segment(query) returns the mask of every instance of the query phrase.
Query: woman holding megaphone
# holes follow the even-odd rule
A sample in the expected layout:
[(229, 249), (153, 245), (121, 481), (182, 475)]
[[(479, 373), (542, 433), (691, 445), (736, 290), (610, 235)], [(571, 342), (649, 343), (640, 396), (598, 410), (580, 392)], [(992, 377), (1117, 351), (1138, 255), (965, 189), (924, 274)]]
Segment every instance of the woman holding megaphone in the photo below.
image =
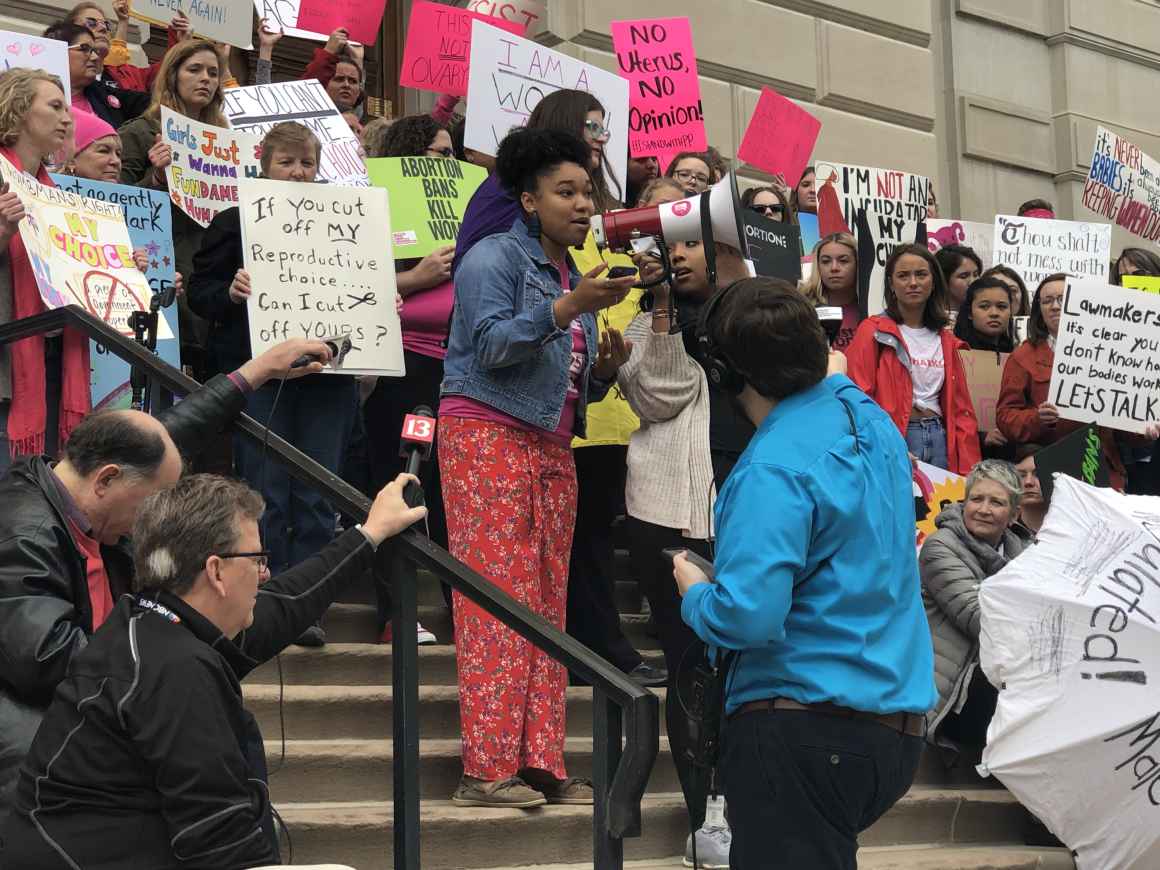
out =
[[(598, 338), (595, 312), (622, 301), (637, 277), (609, 278), (601, 265), (580, 276), (568, 250), (584, 242), (593, 210), (589, 146), (575, 135), (558, 130), (522, 129), (511, 132), (499, 146), (496, 170), (502, 184), (517, 195), (521, 213), (509, 231), (478, 240), (455, 273), (455, 298), (439, 412), (439, 452), (451, 553), (562, 630), (577, 493), (571, 440), (586, 433), (586, 405), (607, 393), (630, 349), (615, 329)], [(461, 717), (464, 776), (452, 799), (459, 806), (530, 807), (547, 803), (592, 804), (591, 782), (566, 776), (564, 761), (566, 671), (564, 667), (457, 592), (454, 613)]]

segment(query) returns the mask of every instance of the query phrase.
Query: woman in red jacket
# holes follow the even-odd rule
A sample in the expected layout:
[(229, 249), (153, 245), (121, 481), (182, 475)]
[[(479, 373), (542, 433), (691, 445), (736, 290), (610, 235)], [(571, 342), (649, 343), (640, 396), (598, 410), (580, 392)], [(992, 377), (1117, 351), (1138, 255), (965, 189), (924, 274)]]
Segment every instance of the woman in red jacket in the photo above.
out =
[(925, 246), (909, 244), (896, 248), (885, 263), (885, 312), (862, 321), (847, 351), (849, 377), (887, 412), (906, 439), (911, 455), (919, 460), (964, 475), (980, 460), (978, 429), (963, 367), (956, 351), (968, 346), (946, 329), (948, 321), (945, 309), (946, 288), (940, 267)]

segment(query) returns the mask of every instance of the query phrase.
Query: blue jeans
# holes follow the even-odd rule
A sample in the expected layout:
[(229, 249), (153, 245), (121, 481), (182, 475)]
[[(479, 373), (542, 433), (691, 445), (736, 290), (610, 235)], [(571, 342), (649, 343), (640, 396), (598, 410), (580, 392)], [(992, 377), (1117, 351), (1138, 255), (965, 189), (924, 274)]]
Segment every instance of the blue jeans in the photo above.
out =
[(941, 417), (931, 417), (922, 419), (912, 418), (909, 422), (906, 434), (906, 440), (909, 452), (916, 456), (919, 461), (944, 469), (948, 469), (947, 434)]
[[(268, 383), (251, 395), (246, 410), (247, 414), (330, 471), (338, 473), (357, 406), (355, 380), (350, 376), (321, 374), (285, 382), (271, 418), (278, 382)], [(235, 460), (239, 475), (261, 493), (266, 502), (266, 510), (261, 523), (263, 547), (270, 552), (270, 571), (276, 574), (316, 553), (332, 540), (335, 527), (335, 512), (320, 492), (294, 479), (280, 461), (268, 456), (263, 460), (263, 446), (238, 436), (235, 440)]]

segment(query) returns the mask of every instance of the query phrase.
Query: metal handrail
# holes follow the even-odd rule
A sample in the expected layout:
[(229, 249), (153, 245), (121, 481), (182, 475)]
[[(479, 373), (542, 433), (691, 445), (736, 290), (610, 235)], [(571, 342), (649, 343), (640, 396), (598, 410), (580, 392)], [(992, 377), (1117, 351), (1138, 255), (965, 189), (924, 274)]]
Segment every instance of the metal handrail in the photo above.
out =
[[(623, 838), (641, 835), (640, 803), (660, 745), (658, 697), (630, 680), (620, 670), (485, 579), (412, 527), (390, 540), (391, 549), (397, 571), (392, 631), (395, 642), (395, 868), (418, 868), (418, 815), (417, 656), (414, 638), (417, 609), (413, 578), (416, 565), (428, 570), (590, 684), (594, 693), (594, 866), (600, 870), (623, 867)], [(199, 383), (79, 306), (72, 305), (0, 325), (0, 345), (65, 327), (79, 329), (119, 358), (146, 371), (154, 384), (164, 391), (181, 397), (201, 387)], [(261, 443), (297, 479), (323, 492), (337, 511), (360, 520), (368, 516), (371, 499), (244, 414), (233, 425), (247, 437)]]

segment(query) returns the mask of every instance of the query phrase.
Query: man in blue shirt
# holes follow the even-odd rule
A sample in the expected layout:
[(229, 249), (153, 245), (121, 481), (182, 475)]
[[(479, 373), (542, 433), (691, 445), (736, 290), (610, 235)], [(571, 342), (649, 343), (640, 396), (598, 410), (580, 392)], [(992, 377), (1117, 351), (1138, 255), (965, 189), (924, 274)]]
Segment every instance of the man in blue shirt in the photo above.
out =
[(674, 561), (684, 621), (710, 646), (739, 652), (728, 679), (720, 771), (733, 829), (731, 868), (856, 868), (857, 836), (909, 789), (922, 751), (923, 714), (936, 703), (931, 638), (922, 607), (914, 537), (914, 512), (907, 446), (888, 416), (843, 374), (827, 375), (827, 343), (812, 306), (788, 284), (757, 277), (727, 287), (707, 307), (703, 328), (707, 370), (737, 401), (758, 430), (721, 491), (714, 511), (718, 533), (714, 583), (681, 555)]

